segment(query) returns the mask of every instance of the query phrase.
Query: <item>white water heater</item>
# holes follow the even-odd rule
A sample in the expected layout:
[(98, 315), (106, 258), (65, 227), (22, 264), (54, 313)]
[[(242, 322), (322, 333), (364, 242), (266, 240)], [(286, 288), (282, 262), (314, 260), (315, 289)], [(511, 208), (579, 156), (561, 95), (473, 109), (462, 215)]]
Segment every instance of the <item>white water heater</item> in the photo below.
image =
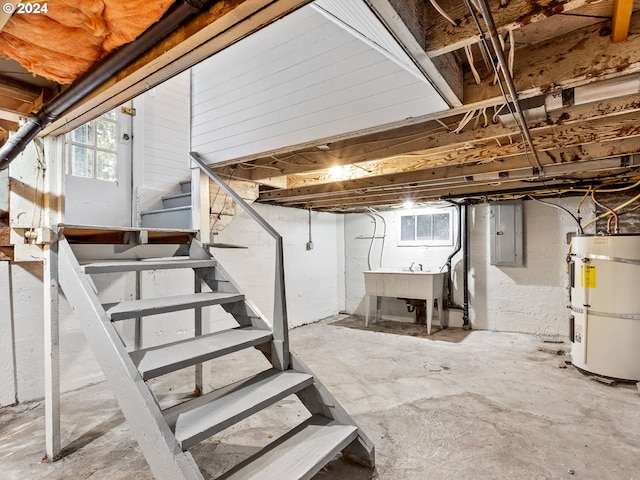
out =
[(570, 266), (571, 306), (570, 333), (572, 345), (572, 363), (578, 368), (599, 375), (621, 379), (640, 381), (640, 234), (621, 234), (617, 235), (579, 235), (574, 237)]

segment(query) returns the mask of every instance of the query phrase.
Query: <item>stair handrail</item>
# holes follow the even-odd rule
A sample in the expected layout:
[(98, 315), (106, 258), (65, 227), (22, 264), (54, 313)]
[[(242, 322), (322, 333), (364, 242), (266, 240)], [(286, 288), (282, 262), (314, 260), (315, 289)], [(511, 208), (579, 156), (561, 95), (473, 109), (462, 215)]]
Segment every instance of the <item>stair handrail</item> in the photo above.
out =
[(276, 367), (282, 370), (287, 370), (289, 362), (288, 320), (286, 302), (284, 267), (284, 259), (283, 238), (271, 225), (236, 192), (217, 175), (211, 171), (200, 154), (196, 152), (189, 152), (191, 158), (207, 176), (221, 188), (239, 205), (275, 240), (276, 246), (274, 298), (273, 327), (273, 337), (275, 348), (274, 362)]

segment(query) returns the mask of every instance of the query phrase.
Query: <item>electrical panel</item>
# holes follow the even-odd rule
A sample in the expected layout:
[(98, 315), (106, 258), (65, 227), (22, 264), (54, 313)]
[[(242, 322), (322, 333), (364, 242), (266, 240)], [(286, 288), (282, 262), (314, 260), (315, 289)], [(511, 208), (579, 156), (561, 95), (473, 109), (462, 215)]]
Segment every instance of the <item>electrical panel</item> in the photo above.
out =
[(490, 210), (490, 264), (497, 266), (513, 266), (511, 267), (523, 266), (524, 262), (523, 215), (523, 203), (521, 199), (515, 201), (495, 202), (489, 204)]

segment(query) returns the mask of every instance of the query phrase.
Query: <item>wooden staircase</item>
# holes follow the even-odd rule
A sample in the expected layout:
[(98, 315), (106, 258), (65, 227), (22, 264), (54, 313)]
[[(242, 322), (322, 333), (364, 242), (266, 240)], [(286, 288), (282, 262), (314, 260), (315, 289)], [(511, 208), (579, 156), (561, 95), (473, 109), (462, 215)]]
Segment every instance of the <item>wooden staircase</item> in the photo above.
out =
[[(222, 479), (294, 480), (310, 478), (339, 453), (369, 467), (374, 465), (374, 446), (307, 367), (288, 349), (287, 323), (273, 329), (267, 320), (247, 299), (209, 251), (193, 237), (185, 243), (143, 243), (144, 236), (128, 235), (129, 244), (72, 244), (63, 235), (58, 244), (60, 285), (81, 322), (86, 336), (155, 477), (170, 480), (204, 478), (189, 449), (213, 435), (291, 395), (296, 395), (311, 414), (309, 418), (253, 456), (223, 474)], [(163, 409), (148, 380), (249, 348), (258, 348), (271, 363), (272, 367), (224, 387)], [(192, 318), (199, 319), (203, 308), (218, 306), (233, 316), (237, 323), (236, 327), (205, 334), (196, 325), (194, 337), (148, 348), (131, 349), (121, 338), (115, 324), (145, 318), (145, 322), (152, 322), (155, 314), (193, 310)], [(192, 294), (137, 299), (102, 305), (93, 276), (106, 274), (178, 269), (194, 271), (194, 290)]]
[(143, 228), (184, 229), (191, 229), (192, 221), (191, 188), (191, 180), (180, 181), (180, 187), (181, 193), (169, 195), (162, 197), (162, 209), (150, 210), (141, 212), (141, 225)]

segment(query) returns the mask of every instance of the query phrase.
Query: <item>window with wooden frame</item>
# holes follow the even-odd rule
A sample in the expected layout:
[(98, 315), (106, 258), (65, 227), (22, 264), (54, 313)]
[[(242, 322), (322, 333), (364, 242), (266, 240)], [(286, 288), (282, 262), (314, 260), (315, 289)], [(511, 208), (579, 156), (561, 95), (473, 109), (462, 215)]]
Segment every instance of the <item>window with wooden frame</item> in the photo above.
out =
[(116, 110), (112, 110), (70, 132), (66, 137), (66, 173), (75, 176), (115, 182), (117, 178), (117, 137), (118, 127)]

